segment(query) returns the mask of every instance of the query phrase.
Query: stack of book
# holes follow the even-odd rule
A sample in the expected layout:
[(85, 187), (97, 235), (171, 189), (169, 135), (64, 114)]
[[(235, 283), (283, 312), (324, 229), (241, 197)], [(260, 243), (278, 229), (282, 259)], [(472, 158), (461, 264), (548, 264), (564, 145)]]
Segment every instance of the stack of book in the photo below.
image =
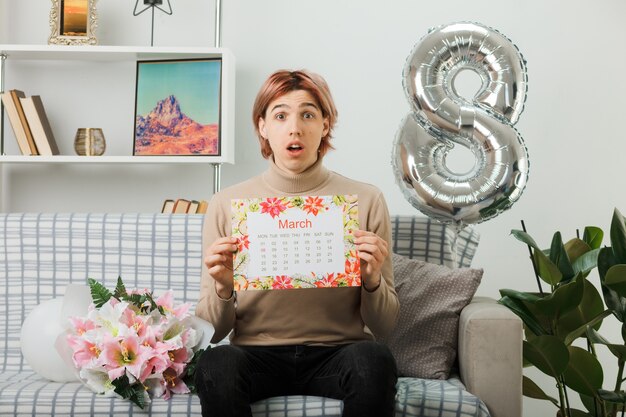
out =
[(27, 97), (22, 91), (13, 89), (6, 92), (2, 93), (1, 98), (14, 133), (21, 153), (24, 155), (58, 155), (59, 151), (40, 96), (36, 95)]
[(205, 200), (201, 200), (199, 201), (195, 200), (179, 199), (175, 200), (171, 199), (166, 199), (163, 204), (161, 211), (161, 213), (196, 214), (202, 214), (206, 213), (208, 202)]

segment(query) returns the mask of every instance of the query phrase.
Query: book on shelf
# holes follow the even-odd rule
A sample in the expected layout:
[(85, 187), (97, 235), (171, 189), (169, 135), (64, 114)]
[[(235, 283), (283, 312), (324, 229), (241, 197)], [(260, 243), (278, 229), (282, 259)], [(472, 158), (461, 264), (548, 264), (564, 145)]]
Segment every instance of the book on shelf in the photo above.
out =
[(45, 111), (43, 103), (39, 95), (33, 95), (35, 96), (23, 97), (19, 99), (26, 117), (35, 144), (40, 155), (58, 155), (59, 151), (49, 122)]
[(208, 202), (205, 200), (196, 201), (198, 200), (189, 200), (180, 198), (175, 200), (173, 199), (166, 199), (163, 204), (161, 211), (161, 213), (191, 214), (202, 214), (206, 213)]
[(207, 210), (208, 204), (209, 203), (205, 200), (201, 200), (196, 211), (197, 214), (205, 214)]
[(2, 101), (15, 136), (20, 151), (22, 155), (31, 155), (31, 150), (21, 121), (19, 115), (16, 105), (10, 92), (6, 92), (2, 93)]
[(173, 210), (175, 202), (173, 199), (166, 199), (163, 204), (161, 211), (161, 213), (167, 213), (165, 214), (173, 213)]
[(174, 204), (173, 211), (171, 211), (175, 214), (186, 214), (188, 210), (189, 206), (191, 202), (188, 200), (184, 199), (180, 198), (182, 199), (177, 199)]
[(200, 203), (196, 200), (191, 200), (187, 211), (188, 214), (196, 214), (199, 204)]
[(9, 91), (14, 103), (25, 135), (30, 149), (30, 155), (38, 155), (39, 153), (36, 145), (25, 113), (22, 106), (20, 99), (25, 97), (25, 94), (19, 90), (14, 89)]

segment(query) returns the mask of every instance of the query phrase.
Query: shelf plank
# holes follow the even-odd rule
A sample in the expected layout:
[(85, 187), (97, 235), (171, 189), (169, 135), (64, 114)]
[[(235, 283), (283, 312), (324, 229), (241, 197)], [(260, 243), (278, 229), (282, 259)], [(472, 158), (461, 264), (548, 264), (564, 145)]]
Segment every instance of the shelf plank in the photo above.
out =
[(38, 156), (4, 155), (0, 157), (0, 164), (68, 164), (204, 164), (229, 163), (223, 157), (217, 156), (118, 156), (78, 156), (70, 155)]
[(131, 61), (153, 59), (174, 59), (178, 56), (187, 58), (207, 58), (220, 57), (231, 52), (224, 48), (184, 47), (154, 47), (85, 45), (78, 46), (62, 45), (12, 45), (0, 44), (0, 54), (6, 55), (8, 59), (25, 60), (69, 60), (92, 61)]

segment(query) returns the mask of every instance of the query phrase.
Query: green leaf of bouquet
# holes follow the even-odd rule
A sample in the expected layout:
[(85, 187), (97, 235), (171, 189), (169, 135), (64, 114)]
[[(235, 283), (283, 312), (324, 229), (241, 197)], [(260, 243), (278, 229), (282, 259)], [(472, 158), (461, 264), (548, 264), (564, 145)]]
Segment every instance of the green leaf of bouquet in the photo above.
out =
[[(157, 305), (152, 293), (148, 292), (141, 295), (140, 304), (143, 309), (146, 313), (150, 313), (155, 310), (158, 310), (161, 315), (166, 315), (162, 307)], [(146, 307), (146, 303), (148, 304)]]
[(93, 301), (96, 308), (100, 308), (111, 298), (112, 294), (104, 285), (97, 281), (91, 278), (88, 278), (88, 283), (90, 287), (91, 296)]
[(620, 263), (626, 263), (626, 224), (624, 218), (617, 208), (615, 208), (610, 229), (610, 236), (612, 249), (617, 262)]
[(563, 280), (569, 280), (574, 277), (574, 272), (571, 263), (570, 259), (563, 243), (561, 233), (557, 231), (554, 235), (551, 243), (549, 259), (555, 264), (561, 273)]
[(626, 297), (626, 264), (618, 264), (609, 268), (607, 272), (604, 280), (604, 284), (609, 288), (617, 293), (621, 297)]
[(563, 375), (566, 385), (577, 392), (583, 394), (596, 397), (598, 389), (602, 388), (603, 378), (603, 372), (602, 367), (596, 358), (584, 349), (574, 346), (568, 346), (570, 361)]
[(591, 226), (587, 226), (584, 230), (583, 237), (583, 241), (589, 245), (593, 249), (597, 249), (601, 247), (602, 242), (604, 235), (603, 229), (597, 227)]
[(523, 341), (523, 357), (544, 373), (555, 378), (559, 377), (567, 368), (569, 359), (569, 353), (568, 349), (560, 339), (555, 336), (547, 335), (543, 335), (535, 338), (531, 341)]
[(538, 301), (535, 304), (543, 313), (556, 319), (577, 307), (581, 302), (584, 292), (584, 282), (586, 281), (580, 274), (575, 279), (566, 284), (561, 285), (557, 288), (552, 293)]
[[(185, 374), (182, 378), (192, 394), (196, 393), (195, 378), (195, 374), (198, 362), (203, 353), (204, 353), (205, 349), (198, 349), (194, 354), (191, 361), (187, 365), (185, 369)], [(206, 348), (210, 350), (210, 346)]]
[(127, 295), (126, 289), (123, 283), (121, 276), (118, 276), (117, 283), (114, 292), (113, 296), (118, 299), (120, 300), (126, 298), (128, 294)]
[(622, 392), (617, 392), (600, 389), (597, 395), (605, 401), (618, 404), (626, 404), (626, 393)]
[(507, 307), (522, 320), (525, 325), (536, 335), (544, 335), (548, 333), (540, 324), (536, 317), (527, 307), (522, 301), (514, 299), (509, 296), (503, 296), (499, 301), (499, 303)]
[(114, 387), (114, 392), (126, 399), (134, 403), (142, 409), (146, 406), (145, 397), (145, 390), (142, 384), (137, 382), (131, 385), (127, 376), (125, 374), (120, 377), (112, 381), (111, 382)]
[[(583, 295), (580, 303), (572, 310), (564, 314), (557, 320), (556, 327), (556, 334), (566, 339), (571, 333), (578, 329), (583, 329), (577, 337), (582, 336), (585, 332), (585, 328), (588, 323), (595, 319), (605, 311), (603, 300), (595, 286), (585, 278), (581, 278), (584, 283)], [(602, 319), (598, 319), (591, 325), (598, 330), (602, 322)], [(565, 342), (567, 346), (572, 343)]]
[(538, 250), (533, 250), (533, 260), (537, 268), (537, 272), (540, 278), (552, 286), (554, 286), (560, 282), (563, 277), (563, 275), (559, 269), (542, 251)]
[(127, 294), (126, 298), (125, 296), (125, 301), (129, 302), (134, 308), (139, 309), (140, 309), (143, 303), (144, 299), (143, 295), (139, 294)]
[(527, 397), (537, 399), (550, 401), (558, 407), (558, 401), (554, 398), (548, 395), (534, 382), (529, 378), (524, 375), (523, 378), (523, 395)]
[(187, 375), (191, 375), (195, 374), (195, 369), (196, 371), (197, 364), (202, 355), (206, 350), (211, 348), (209, 345), (206, 349), (202, 348), (201, 348), (194, 352), (194, 356), (193, 356), (191, 361), (190, 361), (185, 369), (186, 369), (186, 373)]

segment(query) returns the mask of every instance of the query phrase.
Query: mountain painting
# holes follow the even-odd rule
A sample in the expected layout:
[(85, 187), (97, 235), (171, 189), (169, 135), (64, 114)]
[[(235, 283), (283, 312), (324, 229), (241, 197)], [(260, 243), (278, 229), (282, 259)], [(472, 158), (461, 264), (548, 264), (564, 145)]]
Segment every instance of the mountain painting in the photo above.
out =
[(139, 61), (137, 65), (137, 81), (135, 123), (134, 155), (220, 155), (220, 105), (221, 61), (217, 59), (200, 59), (198, 60), (154, 61)]

